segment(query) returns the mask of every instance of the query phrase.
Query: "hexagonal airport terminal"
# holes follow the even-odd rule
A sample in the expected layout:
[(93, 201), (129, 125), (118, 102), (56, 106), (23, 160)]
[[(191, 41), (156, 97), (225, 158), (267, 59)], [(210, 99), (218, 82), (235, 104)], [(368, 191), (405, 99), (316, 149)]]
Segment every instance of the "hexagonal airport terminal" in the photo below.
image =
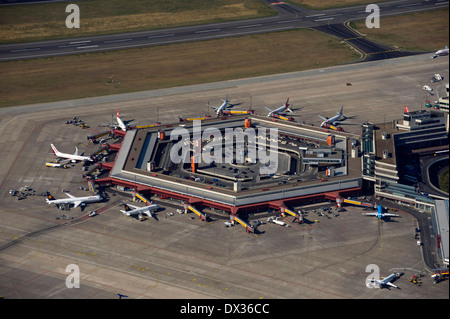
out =
[(286, 121), (271, 119), (254, 115), (250, 116), (236, 116), (185, 122), (181, 124), (154, 126), (126, 131), (109, 178), (98, 179), (96, 183), (108, 183), (125, 186), (145, 194), (155, 194), (184, 201), (199, 206), (222, 210), (234, 214), (274, 208), (313, 200), (334, 199), (340, 195), (359, 191), (362, 186), (361, 161), (358, 150), (360, 143), (353, 135)]

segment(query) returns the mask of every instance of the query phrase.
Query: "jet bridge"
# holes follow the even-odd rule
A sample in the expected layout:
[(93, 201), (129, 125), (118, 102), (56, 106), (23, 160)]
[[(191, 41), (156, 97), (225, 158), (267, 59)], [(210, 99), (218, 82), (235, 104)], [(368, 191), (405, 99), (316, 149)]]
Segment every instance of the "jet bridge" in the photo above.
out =
[(354, 205), (359, 206), (371, 208), (374, 208), (374, 204), (370, 203), (367, 203), (359, 201), (348, 199), (343, 199), (344, 204), (345, 203)]
[(150, 201), (145, 197), (141, 194), (137, 192), (136, 192), (133, 194), (135, 199), (136, 198), (137, 198), (144, 202), (147, 206), (151, 205), (151, 201)]
[(282, 214), (286, 213), (294, 217), (294, 222), (297, 218), (299, 224), (302, 224), (303, 222), (303, 216), (301, 212), (297, 213), (285, 207), (280, 207), (280, 210)]
[[(244, 226), (247, 233), (251, 233), (254, 232), (254, 228), (241, 219), (237, 216), (234, 216), (234, 222), (235, 221), (236, 221), (243, 226)], [(233, 218), (233, 215), (232, 217), (229, 219)]]
[(201, 221), (206, 221), (206, 215), (201, 212), (194, 207), (190, 205), (188, 205), (187, 208), (188, 209), (193, 212), (197, 215), (198, 215)]
[(104, 136), (109, 135), (111, 134), (111, 130), (110, 130), (94, 135), (87, 136), (87, 140), (92, 141), (94, 142), (96, 139)]

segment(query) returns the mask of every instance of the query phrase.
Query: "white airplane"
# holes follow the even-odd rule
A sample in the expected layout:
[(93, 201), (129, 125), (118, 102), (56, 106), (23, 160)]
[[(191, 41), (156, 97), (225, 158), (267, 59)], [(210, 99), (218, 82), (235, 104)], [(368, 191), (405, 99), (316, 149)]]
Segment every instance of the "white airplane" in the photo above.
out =
[(271, 217), (269, 217), (267, 221), (269, 222), (270, 221), (278, 225), (288, 227), (288, 224), (287, 223), (283, 221), (278, 219), (278, 216), (277, 218)]
[(399, 215), (395, 214), (387, 213), (383, 212), (383, 207), (380, 205), (378, 205), (377, 208), (377, 212), (367, 213), (363, 213), (363, 215), (370, 216), (375, 216), (381, 220), (384, 218), (395, 217), (400, 217)]
[(147, 205), (149, 206), (140, 207), (129, 204), (123, 204), (125, 209), (126, 210), (121, 210), (122, 213), (128, 216), (132, 216), (141, 214), (145, 214), (150, 217), (154, 217), (153, 213), (154, 211), (159, 209), (160, 207), (159, 205), (155, 204)]
[(377, 288), (381, 288), (387, 286), (393, 287), (399, 289), (399, 287), (389, 282), (396, 278), (398, 278), (403, 274), (399, 273), (393, 273), (387, 277), (379, 280), (374, 279), (370, 280), (371, 281), (366, 284), (368, 287), (372, 284), (373, 285)]
[(80, 161), (85, 161), (83, 160), (89, 161), (93, 161), (93, 159), (87, 156), (78, 155), (78, 149), (76, 146), (75, 149), (76, 149), (74, 154), (70, 154), (59, 152), (53, 144), (51, 144), (52, 149), (54, 154), (59, 157), (69, 159), (73, 162)]
[(123, 131), (127, 131), (127, 130), (129, 126), (130, 125), (125, 124), (122, 119), (121, 119), (119, 114), (119, 110), (117, 110), (117, 121), (119, 128)]
[(433, 59), (439, 57), (437, 56), (442, 56), (449, 55), (449, 50), (448, 46), (445, 46), (445, 49), (441, 49), (435, 52), (430, 58), (432, 58)]
[(105, 123), (98, 126), (103, 126), (110, 127), (115, 129), (119, 129), (123, 131), (127, 131), (130, 128), (131, 124), (135, 123), (137, 122), (130, 123), (135, 120), (129, 120), (125, 121), (120, 117), (119, 110), (117, 110), (116, 115), (116, 123)]
[(230, 101), (226, 98), (225, 100), (222, 99), (223, 102), (221, 106), (220, 107), (208, 106), (213, 109), (214, 109), (216, 114), (219, 115), (223, 113), (223, 112), (227, 110), (227, 109), (230, 105), (229, 104)]
[(282, 106), (274, 110), (270, 110), (272, 109), (266, 107), (267, 110), (269, 110), (269, 112), (267, 116), (270, 117), (274, 115), (274, 114), (279, 115), (285, 114), (286, 111), (291, 113), (292, 115), (293, 111), (289, 108), (290, 104), (287, 102), (289, 102), (289, 98), (288, 98), (285, 104)]
[(78, 197), (76, 197), (68, 193), (65, 194), (70, 198), (62, 199), (55, 199), (50, 193), (47, 197), (46, 201), (48, 205), (55, 204), (59, 209), (61, 204), (62, 205), (71, 205), (73, 204), (75, 208), (81, 205), (83, 206), (87, 203), (99, 202), (99, 201), (103, 200), (103, 197), (97, 194), (92, 196)]
[(343, 115), (345, 120), (345, 116), (343, 114), (343, 105), (338, 113), (337, 111), (337, 115), (334, 116), (330, 118), (325, 118), (319, 115), (318, 115), (321, 119), (325, 120), (321, 123), (321, 127), (324, 127), (326, 124), (335, 125), (341, 122), (338, 121)]

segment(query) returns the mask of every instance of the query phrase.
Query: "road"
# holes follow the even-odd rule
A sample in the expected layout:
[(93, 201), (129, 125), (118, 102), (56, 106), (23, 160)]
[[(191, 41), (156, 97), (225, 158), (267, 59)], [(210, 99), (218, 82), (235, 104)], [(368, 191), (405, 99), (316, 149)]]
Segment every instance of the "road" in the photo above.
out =
[[(393, 52), (390, 48), (376, 44), (361, 36), (343, 25), (347, 21), (363, 20), (370, 14), (365, 12), (366, 6), (356, 6), (323, 10), (312, 10), (285, 3), (280, 4), (275, 0), (261, 0), (272, 6), (278, 12), (277, 16), (272, 17), (212, 24), (155, 30), (88, 37), (0, 45), (0, 61), (6, 61), (57, 56), (144, 47), (222, 38), (303, 28), (311, 28), (334, 35), (341, 39), (345, 39), (362, 53), (362, 60), (374, 60), (405, 55), (406, 53)], [(449, 7), (449, 0), (398, 0), (379, 4), (381, 17)]]

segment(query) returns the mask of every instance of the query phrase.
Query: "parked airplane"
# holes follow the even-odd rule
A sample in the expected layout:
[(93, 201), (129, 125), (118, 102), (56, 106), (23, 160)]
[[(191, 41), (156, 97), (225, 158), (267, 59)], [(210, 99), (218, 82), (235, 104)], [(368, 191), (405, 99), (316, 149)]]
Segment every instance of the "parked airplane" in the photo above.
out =
[(372, 284), (377, 288), (382, 288), (388, 286), (393, 287), (399, 289), (399, 287), (391, 283), (392, 280), (398, 278), (403, 274), (401, 273), (393, 273), (387, 277), (379, 280), (373, 279), (368, 283), (367, 282), (368, 285)]
[(395, 214), (394, 214), (383, 212), (383, 207), (380, 205), (378, 205), (377, 208), (377, 212), (367, 213), (363, 213), (363, 215), (370, 216), (375, 216), (381, 220), (384, 218), (396, 217), (400, 217), (399, 215)]
[(125, 209), (126, 210), (121, 210), (122, 213), (128, 216), (133, 216), (141, 214), (145, 214), (150, 217), (154, 217), (153, 213), (154, 211), (159, 209), (161, 207), (157, 204), (152, 204), (147, 206), (141, 207), (136, 206), (129, 204), (123, 204)]
[(117, 121), (119, 128), (123, 131), (127, 131), (127, 130), (129, 126), (129, 125), (124, 123), (124, 121), (120, 118), (119, 111), (118, 109), (117, 112)]
[(216, 114), (219, 115), (223, 114), (226, 110), (227, 112), (227, 108), (232, 107), (229, 103), (230, 102), (227, 98), (227, 95), (225, 100), (221, 100), (223, 101), (222, 105), (218, 107), (210, 106), (209, 107), (213, 109), (214, 109)]
[(288, 224), (287, 223), (283, 221), (278, 219), (278, 216), (277, 218), (271, 217), (270, 216), (267, 220), (268, 222), (270, 221), (278, 225), (288, 227)]
[(93, 159), (88, 156), (86, 156), (78, 155), (78, 149), (76, 146), (75, 149), (76, 149), (74, 154), (70, 154), (59, 152), (53, 144), (51, 144), (52, 149), (54, 154), (59, 157), (69, 159), (73, 162), (80, 161), (85, 161), (83, 160), (89, 161), (93, 161)]
[(448, 46), (445, 46), (445, 49), (441, 49), (435, 52), (430, 58), (432, 58), (433, 59), (439, 57), (437, 56), (442, 56), (449, 55), (449, 50)]
[(286, 111), (291, 113), (292, 115), (293, 111), (289, 108), (290, 104), (287, 102), (289, 102), (289, 98), (288, 98), (285, 104), (282, 106), (274, 110), (271, 109), (266, 107), (267, 110), (269, 110), (269, 112), (267, 116), (270, 117), (275, 115), (280, 115), (285, 114)]
[(98, 202), (103, 200), (103, 197), (97, 194), (92, 196), (78, 197), (76, 197), (68, 193), (65, 194), (70, 198), (62, 199), (56, 199), (50, 194), (48, 195), (46, 200), (47, 204), (52, 205), (50, 204), (55, 204), (58, 208), (63, 209), (64, 205), (74, 205), (74, 209), (75, 208), (81, 205), (83, 206), (87, 203), (89, 203)]
[(343, 114), (343, 105), (338, 113), (337, 111), (337, 115), (334, 116), (330, 118), (325, 118), (319, 115), (318, 116), (324, 120), (321, 124), (321, 127), (325, 127), (327, 124), (331, 125), (335, 125), (341, 122), (337, 121), (342, 117), (344, 117), (345, 120), (345, 116)]
[(132, 126), (130, 125), (136, 122), (130, 123), (135, 120), (128, 120), (126, 121), (122, 120), (122, 119), (119, 114), (119, 110), (117, 110), (116, 115), (116, 123), (105, 123), (98, 126), (104, 126), (111, 127), (117, 130), (118, 129), (123, 130), (121, 131), (126, 131)]

